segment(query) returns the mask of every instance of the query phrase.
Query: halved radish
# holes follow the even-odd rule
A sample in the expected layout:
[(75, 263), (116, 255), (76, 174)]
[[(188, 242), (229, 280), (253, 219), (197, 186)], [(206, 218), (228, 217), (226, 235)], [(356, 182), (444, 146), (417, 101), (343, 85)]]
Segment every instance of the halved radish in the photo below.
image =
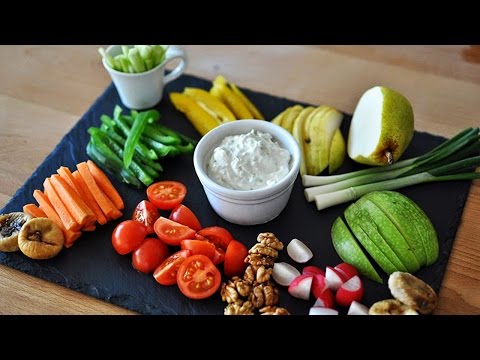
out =
[(300, 275), (294, 279), (291, 283), (288, 288), (288, 292), (293, 296), (307, 301), (310, 297), (310, 293), (312, 284), (313, 276), (311, 275)]
[(364, 305), (356, 301), (352, 301), (347, 315), (368, 315), (369, 309)]
[(356, 275), (358, 276), (359, 274), (356, 268), (353, 266), (347, 263), (341, 263), (336, 266), (333, 268), (342, 274), (346, 280), (348, 280), (352, 278), (352, 277)]
[(303, 268), (302, 273), (302, 274), (306, 274), (315, 275), (320, 274), (324, 276), (325, 276), (325, 272), (320, 268), (316, 266), (310, 265), (312, 266), (307, 266)]
[(284, 262), (280, 262), (274, 264), (272, 276), (276, 283), (282, 286), (289, 286), (296, 277), (300, 276), (300, 272), (296, 268), (289, 264)]
[(335, 304), (335, 297), (332, 291), (327, 287), (320, 295), (320, 296), (316, 298), (316, 302), (314, 304), (315, 307), (317, 307), (334, 308)]
[(313, 253), (312, 252), (304, 243), (297, 239), (292, 239), (288, 245), (287, 248), (287, 252), (290, 257), (295, 261), (299, 263), (304, 263), (308, 261), (313, 257)]
[(334, 291), (337, 291), (344, 283), (346, 281), (344, 277), (340, 272), (329, 266), (327, 266), (326, 269), (326, 273), (325, 277), (327, 282), (328, 287)]
[(309, 315), (338, 315), (338, 311), (333, 309), (321, 307), (317, 307), (315, 306), (309, 309)]
[(359, 276), (354, 276), (349, 280), (342, 285), (338, 290), (336, 294), (336, 302), (340, 305), (346, 307), (350, 306), (353, 301), (357, 301), (358, 302), (362, 299), (364, 291), (363, 283)]

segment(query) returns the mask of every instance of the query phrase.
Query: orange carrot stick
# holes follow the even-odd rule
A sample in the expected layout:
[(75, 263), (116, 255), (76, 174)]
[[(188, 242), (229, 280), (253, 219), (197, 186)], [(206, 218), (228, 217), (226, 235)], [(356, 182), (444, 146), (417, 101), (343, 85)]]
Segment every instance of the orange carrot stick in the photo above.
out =
[(55, 174), (50, 177), (50, 181), (56, 192), (58, 194), (68, 211), (76, 222), (83, 226), (90, 223), (95, 222), (96, 218), (92, 210), (88, 206), (80, 197), (76, 191), (69, 185), (65, 179), (58, 175)]
[(61, 167), (57, 169), (57, 173), (63, 178), (64, 178), (71, 187), (77, 192), (80, 197), (84, 198), (84, 194), (81, 191), (81, 189), (78, 189), (74, 181), (74, 179), (71, 172), (69, 168), (64, 166), (61, 166)]
[(85, 182), (78, 171), (74, 171), (72, 174), (75, 184), (78, 190), (82, 192), (86, 201), (89, 206), (93, 211), (96, 217), (99, 224), (103, 225), (107, 223), (107, 219), (94, 197), (88, 188)]
[(85, 231), (86, 231), (90, 232), (95, 230), (96, 229), (96, 225), (94, 224), (91, 224), (84, 226), (82, 230)]
[(47, 216), (44, 212), (44, 211), (39, 208), (35, 205), (35, 204), (31, 203), (23, 206), (23, 212), (35, 218), (38, 217), (42, 217), (47, 218)]
[(43, 192), (39, 190), (35, 190), (33, 194), (34, 198), (36, 199), (40, 206), (40, 210), (41, 210), (46, 214), (48, 218), (58, 225), (64, 233), (65, 241), (64, 245), (67, 247), (71, 246), (71, 244), (81, 236), (81, 232), (69, 231), (66, 229), (57, 213), (51, 204), (47, 196)]
[(119, 210), (107, 196), (99, 187), (95, 181), (90, 171), (86, 162), (82, 162), (77, 164), (77, 168), (80, 174), (87, 185), (87, 186), (92, 193), (95, 199), (104, 213), (113, 219), (117, 219), (123, 215)]
[(81, 225), (76, 222), (63, 203), (60, 197), (56, 192), (54, 188), (51, 183), (50, 178), (46, 178), (44, 182), (44, 190), (53, 207), (62, 221), (66, 229), (70, 231), (77, 231), (81, 230)]
[(98, 186), (102, 189), (102, 191), (106, 194), (119, 210), (124, 210), (124, 203), (120, 195), (107, 176), (92, 160), (88, 160), (87, 165)]
[(64, 245), (66, 248), (70, 248), (73, 244), (82, 234), (83, 233), (79, 231), (79, 232), (68, 231), (66, 234), (64, 231), (65, 240)]

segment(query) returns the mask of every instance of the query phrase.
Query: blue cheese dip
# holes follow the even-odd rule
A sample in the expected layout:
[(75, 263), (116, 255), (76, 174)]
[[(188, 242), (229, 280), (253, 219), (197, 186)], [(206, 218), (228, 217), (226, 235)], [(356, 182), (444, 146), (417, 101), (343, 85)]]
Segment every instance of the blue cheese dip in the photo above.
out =
[(214, 181), (227, 188), (235, 190), (252, 190), (259, 189), (271, 186), (277, 183), (289, 173), (290, 169), (291, 154), (284, 148), (273, 138), (271, 134), (252, 129), (249, 133), (225, 137), (220, 145), (215, 148), (208, 164), (207, 171), (208, 176)]

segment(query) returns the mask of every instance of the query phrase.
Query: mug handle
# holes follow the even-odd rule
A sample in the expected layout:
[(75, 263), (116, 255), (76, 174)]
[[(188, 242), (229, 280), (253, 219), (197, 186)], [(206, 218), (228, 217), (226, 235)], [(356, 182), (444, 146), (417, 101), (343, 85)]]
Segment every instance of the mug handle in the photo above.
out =
[(177, 45), (170, 45), (167, 50), (164, 65), (177, 57), (181, 60), (179, 64), (168, 74), (164, 78), (164, 85), (178, 78), (183, 72), (188, 62), (186, 53), (183, 46)]

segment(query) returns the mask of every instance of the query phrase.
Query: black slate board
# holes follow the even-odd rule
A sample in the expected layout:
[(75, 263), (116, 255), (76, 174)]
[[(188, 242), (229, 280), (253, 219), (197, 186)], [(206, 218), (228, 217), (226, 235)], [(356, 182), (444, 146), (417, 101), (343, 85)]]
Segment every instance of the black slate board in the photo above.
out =
[[(0, 253), (0, 263), (58, 284), (145, 314), (223, 314), (224, 305), (218, 294), (204, 301), (195, 301), (187, 299), (181, 294), (176, 286), (166, 287), (158, 285), (152, 276), (136, 272), (132, 267), (130, 256), (117, 256), (111, 245), (111, 232), (119, 221), (129, 218), (136, 204), (146, 197), (144, 191), (133, 189), (113, 179), (114, 184), (122, 195), (126, 204), (123, 219), (98, 227), (93, 233), (84, 233), (72, 248), (63, 250), (56, 258), (43, 261), (35, 261), (27, 258), (20, 253)], [(314, 251), (314, 258), (308, 263), (319, 266), (334, 265), (340, 262), (330, 242), (330, 229), (335, 218), (341, 214), (348, 204), (339, 205), (319, 212), (312, 203), (307, 203), (304, 197), (300, 177), (296, 182), (288, 205), (278, 218), (267, 224), (247, 227), (231, 224), (218, 217), (210, 206), (193, 169), (192, 155), (165, 161), (162, 179), (182, 181), (189, 189), (184, 203), (195, 212), (204, 226), (222, 226), (228, 228), (236, 238), (250, 247), (254, 244), (258, 233), (268, 231), (274, 232), (285, 244), (293, 238), (300, 238)], [(469, 181), (417, 185), (400, 191), (416, 202), (431, 219), (437, 231), (440, 244), (439, 259), (434, 265), (420, 270), (417, 275), (439, 290), (470, 186)], [(115, 104), (122, 104), (112, 83), (33, 173), (0, 213), (21, 211), (23, 204), (35, 202), (32, 195), (34, 189), (42, 189), (44, 179), (54, 173), (59, 166), (67, 166), (72, 170), (77, 163), (87, 159), (85, 149), (88, 139), (87, 128), (93, 125), (98, 127), (101, 114), (112, 114)], [(185, 75), (166, 87), (164, 98), (157, 106), (162, 115), (161, 122), (194, 138), (200, 137), (183, 115), (175, 110), (168, 99), (170, 91), (181, 91), (187, 86), (209, 89), (210, 82), (196, 77)], [(269, 120), (287, 107), (298, 102), (261, 93), (245, 90), (246, 94), (260, 109)], [(425, 152), (442, 142), (443, 138), (426, 133), (417, 133), (403, 158), (409, 158)], [(365, 294), (363, 302), (369, 306), (376, 301), (391, 297), (387, 287), (365, 279)], [(286, 307), (294, 314), (306, 314), (313, 301), (298, 300), (288, 295), (286, 289), (281, 289), (281, 304)], [(348, 159), (339, 172), (358, 170), (358, 166)], [(344, 136), (348, 134), (350, 116), (346, 116), (341, 128)], [(281, 251), (280, 260), (292, 263), (285, 251)]]

